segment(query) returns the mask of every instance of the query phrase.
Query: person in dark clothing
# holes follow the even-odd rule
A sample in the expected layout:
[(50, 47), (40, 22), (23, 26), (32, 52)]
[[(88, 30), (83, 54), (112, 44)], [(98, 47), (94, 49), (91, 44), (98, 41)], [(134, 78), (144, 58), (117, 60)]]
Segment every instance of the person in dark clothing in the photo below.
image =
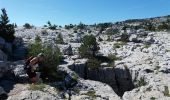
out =
[(43, 54), (41, 52), (40, 55), (39, 53), (37, 57), (31, 57), (27, 59), (26, 64), (26, 72), (32, 84), (33, 83), (37, 83), (39, 80), (39, 76), (41, 76), (36, 73), (36, 69), (39, 67), (39, 63), (44, 61), (45, 58)]

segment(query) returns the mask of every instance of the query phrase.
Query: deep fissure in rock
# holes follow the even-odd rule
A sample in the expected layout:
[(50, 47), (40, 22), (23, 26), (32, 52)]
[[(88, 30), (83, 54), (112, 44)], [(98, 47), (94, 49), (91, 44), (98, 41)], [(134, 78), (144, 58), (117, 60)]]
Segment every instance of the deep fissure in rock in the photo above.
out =
[(69, 66), (69, 68), (77, 73), (81, 78), (88, 79), (96, 81), (99, 81), (107, 84), (111, 86), (117, 95), (121, 96), (122, 97), (124, 93), (124, 92), (129, 91), (133, 89), (134, 89), (134, 85), (132, 81), (132, 77), (128, 68), (123, 67), (125, 66), (119, 68), (115, 68), (107, 67), (101, 68), (94, 70), (92, 70), (88, 69), (86, 65), (80, 64), (75, 64), (71, 66)]

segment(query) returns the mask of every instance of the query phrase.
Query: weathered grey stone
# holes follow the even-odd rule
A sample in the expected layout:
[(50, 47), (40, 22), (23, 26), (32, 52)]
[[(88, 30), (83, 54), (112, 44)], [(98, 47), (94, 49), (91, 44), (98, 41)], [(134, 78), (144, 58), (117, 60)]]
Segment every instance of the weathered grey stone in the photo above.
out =
[(58, 45), (60, 49), (60, 50), (63, 54), (64, 55), (72, 55), (73, 53), (71, 45)]

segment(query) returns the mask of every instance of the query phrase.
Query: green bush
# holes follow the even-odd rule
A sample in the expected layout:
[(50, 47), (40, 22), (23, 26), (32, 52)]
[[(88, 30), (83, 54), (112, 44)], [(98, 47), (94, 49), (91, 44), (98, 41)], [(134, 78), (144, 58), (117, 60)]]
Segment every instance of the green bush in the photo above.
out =
[(22, 26), (27, 29), (30, 29), (34, 26), (32, 26), (28, 23), (26, 23)]
[(163, 90), (164, 96), (170, 97), (170, 95), (169, 91), (168, 86), (164, 86), (164, 92)]
[(40, 90), (38, 91), (43, 91), (44, 87), (45, 89), (45, 84), (30, 84), (29, 90), (35, 91)]
[(87, 35), (85, 36), (84, 36), (82, 45), (80, 46), (79, 51), (80, 56), (83, 57), (89, 58), (97, 56), (96, 55), (96, 54), (100, 48), (99, 49), (98, 45), (96, 41), (96, 38), (92, 35)]
[(101, 62), (99, 61), (95, 58), (92, 58), (88, 60), (87, 65), (90, 70), (97, 70), (100, 66)]
[(60, 51), (58, 47), (54, 47), (51, 45), (44, 45), (43, 47), (41, 41), (38, 40), (38, 42), (36, 39), (35, 43), (33, 43), (29, 44), (28, 49), (29, 53), (28, 51), (28, 56), (36, 56), (40, 53), (43, 53), (45, 56), (45, 60), (42, 64), (43, 66), (42, 68), (44, 69), (40, 69), (40, 73), (41, 71), (44, 75), (45, 73), (45, 78), (48, 78), (48, 81), (55, 81), (61, 78), (58, 74), (57, 66), (58, 66), (61, 60), (61, 55)]
[(78, 29), (85, 29), (85, 23), (84, 25), (81, 21), (77, 26)]
[(113, 48), (120, 48), (124, 45), (126, 45), (126, 42), (118, 42), (114, 44)]
[(63, 37), (61, 33), (59, 33), (56, 39), (56, 44), (64, 44), (64, 42)]
[(88, 91), (88, 92), (83, 95), (86, 95), (90, 97), (95, 98), (96, 98), (96, 94), (95, 91)]
[(129, 35), (127, 33), (123, 33), (121, 36), (121, 37), (120, 41), (125, 42), (129, 42)]
[(152, 46), (149, 44), (144, 44), (144, 48), (148, 48)]
[(136, 87), (139, 87), (147, 85), (147, 83), (144, 77), (141, 77), (140, 80), (137, 81)]
[(157, 29), (160, 31), (166, 30), (170, 30), (170, 26), (166, 23), (164, 22), (160, 25), (159, 25)]
[(0, 10), (2, 10), (2, 13), (0, 17), (0, 37), (4, 38), (7, 42), (13, 42), (15, 38), (14, 33), (15, 33), (14, 26), (13, 24), (9, 24), (9, 19), (5, 9), (4, 8)]
[(155, 97), (151, 97), (150, 100), (156, 100), (156, 98)]
[[(52, 30), (56, 30), (57, 27), (58, 26), (54, 24), (53, 26), (50, 21), (48, 21), (46, 26), (48, 27), (48, 28)], [(48, 25), (49, 26), (47, 26), (47, 25)]]
[(109, 35), (115, 35), (116, 34), (120, 32), (118, 31), (120, 30), (111, 28), (107, 30), (106, 29), (106, 34)]
[(120, 58), (115, 55), (111, 54), (108, 55), (109, 62), (107, 63), (109, 63), (108, 67), (115, 67), (115, 62), (116, 60), (120, 60)]

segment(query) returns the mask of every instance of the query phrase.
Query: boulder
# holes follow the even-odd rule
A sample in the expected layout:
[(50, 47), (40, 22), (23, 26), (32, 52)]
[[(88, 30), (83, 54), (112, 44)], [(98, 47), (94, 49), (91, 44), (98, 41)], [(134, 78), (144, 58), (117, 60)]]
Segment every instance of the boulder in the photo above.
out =
[(67, 67), (69, 68), (77, 73), (81, 78), (85, 78), (86, 76), (85, 77), (86, 65), (87, 59), (79, 59), (75, 60), (73, 65)]
[(119, 93), (115, 77), (116, 76), (115, 73), (114, 69), (110, 67), (103, 67), (105, 68), (100, 68), (97, 70), (88, 70), (87, 73), (87, 79), (98, 81), (105, 83), (110, 85), (115, 92), (115, 93), (119, 94)]
[(148, 44), (153, 44), (155, 41), (153, 37), (148, 37), (145, 39), (145, 43)]
[(21, 37), (17, 37), (14, 41), (13, 44), (15, 47), (13, 50), (13, 56), (14, 60), (19, 60), (24, 59), (27, 53), (27, 49), (25, 45), (24, 44), (23, 39)]
[(6, 100), (8, 96), (7, 95), (7, 94), (1, 86), (0, 89), (0, 100)]
[(8, 62), (0, 61), (0, 77), (1, 79), (4, 75), (5, 74), (10, 70), (10, 64)]
[(27, 53), (27, 48), (24, 46), (20, 46), (16, 47), (13, 51), (13, 58), (16, 60), (21, 60), (25, 58)]
[(72, 55), (73, 54), (72, 47), (71, 45), (58, 45), (58, 47), (59, 47), (61, 52), (62, 52), (63, 55)]
[(1, 36), (0, 38), (0, 49), (2, 49), (4, 47), (5, 43), (5, 38), (4, 40)]
[(23, 39), (20, 37), (16, 37), (13, 43), (14, 46), (18, 47), (22, 45), (23, 45)]
[(12, 43), (10, 43), (6, 42), (4, 48), (8, 54), (9, 55), (13, 54), (12, 53)]
[(7, 56), (4, 52), (0, 50), (0, 61), (7, 61), (8, 57)]

